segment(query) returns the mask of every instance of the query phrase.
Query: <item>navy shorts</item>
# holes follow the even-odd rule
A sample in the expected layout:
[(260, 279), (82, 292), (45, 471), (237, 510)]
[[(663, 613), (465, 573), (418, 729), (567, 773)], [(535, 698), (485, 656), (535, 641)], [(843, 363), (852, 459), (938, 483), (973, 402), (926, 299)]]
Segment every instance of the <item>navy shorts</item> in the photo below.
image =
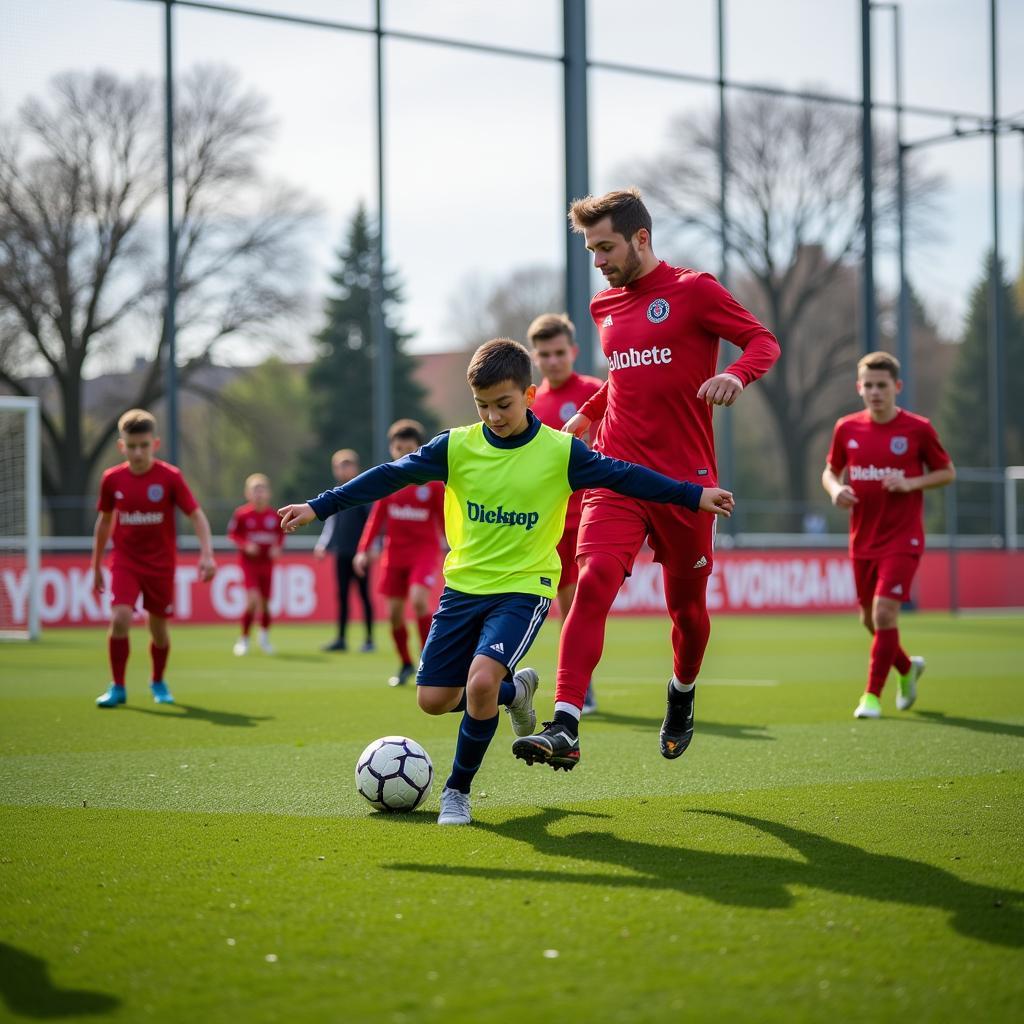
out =
[(485, 655), (505, 665), (510, 675), (515, 672), (517, 664), (530, 648), (546, 618), (551, 604), (550, 598), (518, 593), (487, 595), (471, 595), (445, 587), (441, 595), (438, 610), (434, 615), (417, 674), (417, 685), (454, 687), (466, 685), (470, 666), (476, 654)]

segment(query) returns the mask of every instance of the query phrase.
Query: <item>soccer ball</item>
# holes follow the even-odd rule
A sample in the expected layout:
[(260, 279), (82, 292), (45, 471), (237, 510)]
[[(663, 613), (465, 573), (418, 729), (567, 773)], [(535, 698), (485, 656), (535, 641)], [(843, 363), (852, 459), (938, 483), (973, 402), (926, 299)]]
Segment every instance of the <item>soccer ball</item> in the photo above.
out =
[(414, 740), (399, 736), (388, 736), (376, 740), (367, 746), (357, 760), (355, 779), (357, 791), (376, 809), (392, 812), (410, 812), (421, 804), (429, 795), (433, 780), (433, 765), (427, 752)]

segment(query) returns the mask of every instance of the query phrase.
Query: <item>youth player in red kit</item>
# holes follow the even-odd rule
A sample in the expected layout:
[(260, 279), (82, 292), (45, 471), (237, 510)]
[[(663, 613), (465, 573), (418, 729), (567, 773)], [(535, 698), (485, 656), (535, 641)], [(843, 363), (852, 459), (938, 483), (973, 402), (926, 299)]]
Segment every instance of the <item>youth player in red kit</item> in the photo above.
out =
[[(574, 230), (581, 233), (609, 287), (592, 299), (591, 310), (609, 366), (609, 381), (563, 428), (579, 436), (600, 418), (594, 448), (602, 454), (639, 463), (665, 474), (718, 486), (711, 405), (731, 405), (744, 389), (770, 368), (780, 355), (777, 340), (709, 274), (668, 265), (655, 257), (651, 240), (652, 221), (637, 188), (574, 201), (568, 214)], [(602, 654), (606, 616), (646, 537), (662, 567), (666, 603), (672, 624), (673, 675), (668, 685), (667, 709), (660, 733), (660, 753), (669, 760), (682, 755), (692, 738), (695, 683), (710, 633), (705, 587), (713, 566), (713, 518), (625, 497), (596, 488), (585, 495), (577, 549), (580, 574), (575, 600), (561, 634), (553, 721), (535, 736), (519, 738), (512, 747), (516, 757), (569, 770), (579, 761), (579, 718), (588, 682)], [(743, 349), (743, 355), (722, 373), (716, 372), (720, 337)]]
[(106, 589), (100, 563), (112, 533), (114, 546), (111, 569), (112, 618), (108, 641), (112, 683), (96, 702), (99, 707), (110, 708), (126, 702), (125, 674), (129, 651), (129, 634), (135, 605), (140, 593), (148, 616), (152, 665), (151, 690), (155, 703), (174, 703), (164, 677), (169, 651), (168, 619), (173, 613), (176, 552), (175, 509), (179, 509), (190, 518), (200, 545), (199, 576), (206, 583), (216, 574), (210, 526), (178, 468), (154, 458), (159, 446), (154, 417), (142, 409), (127, 411), (119, 420), (118, 448), (127, 461), (103, 473), (93, 542), (92, 565), (95, 592), (101, 593)]
[(836, 506), (850, 510), (850, 546), (862, 622), (873, 636), (866, 690), (853, 713), (856, 718), (881, 718), (880, 696), (890, 669), (895, 667), (899, 677), (896, 707), (907, 711), (916, 700), (917, 682), (925, 666), (924, 658), (907, 656), (900, 643), (898, 617), (901, 604), (909, 598), (912, 582), (924, 549), (923, 490), (949, 485), (955, 479), (955, 470), (930, 421), (899, 408), (895, 402), (902, 386), (899, 360), (885, 352), (873, 352), (858, 361), (857, 389), (865, 404), (865, 411), (841, 418), (835, 426), (822, 484)]
[[(576, 414), (586, 401), (601, 389), (603, 380), (575, 373), (574, 364), (578, 354), (573, 323), (565, 314), (546, 313), (536, 317), (528, 329), (527, 336), (531, 346), (533, 361), (543, 378), (538, 388), (531, 408), (542, 423), (557, 430)], [(577, 537), (580, 521), (584, 491), (571, 495), (566, 513), (565, 529), (557, 550), (562, 564), (557, 594), (563, 624), (568, 615), (575, 592), (579, 573), (576, 558)], [(592, 680), (587, 689), (581, 712), (587, 715), (597, 708)]]
[[(417, 485), (410, 485), (380, 500), (375, 504), (363, 532), (353, 566), (357, 574), (364, 576), (375, 542), (383, 536), (383, 551), (378, 572), (378, 590), (388, 599), (392, 636), (400, 661), (398, 672), (388, 680), (390, 686), (406, 685), (415, 674), (405, 618), (406, 601), (412, 605), (422, 648), (426, 643), (432, 620), (434, 588), (439, 578), (441, 559), (441, 538), (444, 534), (444, 485), (437, 480)], [(423, 426), (415, 420), (401, 419), (392, 424), (388, 434), (390, 455), (395, 461), (419, 449), (427, 440)]]
[(257, 615), (261, 618), (258, 643), (265, 654), (274, 653), (269, 638), (271, 619), (269, 608), (271, 594), (274, 563), (280, 554), (284, 539), (279, 517), (270, 505), (271, 490), (269, 480), (263, 473), (249, 475), (245, 482), (244, 492), (247, 502), (234, 511), (227, 530), (228, 536), (238, 547), (246, 590), (246, 607), (241, 624), (241, 635), (234, 645), (233, 652), (237, 657), (248, 654), (251, 627)]

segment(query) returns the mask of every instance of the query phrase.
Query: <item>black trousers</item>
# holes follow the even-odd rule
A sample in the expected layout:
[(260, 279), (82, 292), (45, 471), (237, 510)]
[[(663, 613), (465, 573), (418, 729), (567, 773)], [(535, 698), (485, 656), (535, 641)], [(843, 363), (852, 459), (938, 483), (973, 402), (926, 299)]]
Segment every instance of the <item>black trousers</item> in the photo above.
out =
[(349, 613), (349, 591), (353, 583), (356, 585), (363, 608), (367, 640), (372, 640), (373, 609), (369, 589), (369, 571), (366, 576), (360, 577), (354, 572), (352, 564), (353, 554), (338, 552), (335, 557), (338, 603), (338, 636), (345, 640)]

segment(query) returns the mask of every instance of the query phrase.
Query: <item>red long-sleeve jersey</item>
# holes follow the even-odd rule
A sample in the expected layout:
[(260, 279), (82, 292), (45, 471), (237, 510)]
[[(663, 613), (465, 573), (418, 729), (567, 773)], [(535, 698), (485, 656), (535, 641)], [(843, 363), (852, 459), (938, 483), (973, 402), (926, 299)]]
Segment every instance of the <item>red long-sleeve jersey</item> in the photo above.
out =
[(367, 550), (382, 532), (385, 536), (385, 553), (392, 566), (415, 562), (425, 548), (439, 552), (444, 531), (444, 485), (439, 480), (419, 485), (411, 485), (376, 501), (361, 537), (358, 550), (362, 552)]
[(726, 369), (746, 386), (768, 371), (781, 353), (775, 337), (710, 274), (660, 263), (655, 270), (622, 288), (610, 288), (595, 295), (590, 310), (610, 365), (607, 384), (579, 410), (593, 421), (601, 419), (594, 447), (606, 455), (639, 463), (674, 477), (708, 485), (718, 484), (711, 407), (696, 395), (702, 383), (716, 374), (720, 337), (743, 349), (743, 355)]

